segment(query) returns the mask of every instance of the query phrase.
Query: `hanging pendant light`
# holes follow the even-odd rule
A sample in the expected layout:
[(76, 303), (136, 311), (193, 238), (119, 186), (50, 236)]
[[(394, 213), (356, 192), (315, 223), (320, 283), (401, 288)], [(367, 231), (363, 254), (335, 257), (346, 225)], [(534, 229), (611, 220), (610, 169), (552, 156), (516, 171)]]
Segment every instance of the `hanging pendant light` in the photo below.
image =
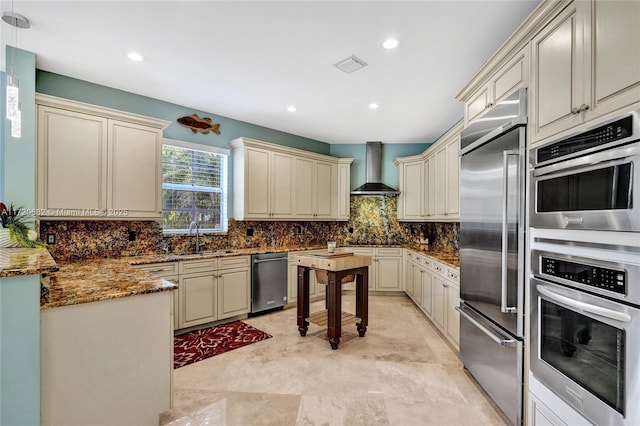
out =
[(14, 27), (14, 45), (12, 51), (12, 62), (10, 72), (7, 76), (6, 97), (6, 118), (11, 121), (11, 133), (12, 137), (17, 138), (21, 137), (21, 117), (19, 91), (19, 80), (15, 72), (15, 51), (17, 48), (17, 28), (28, 29), (30, 26), (28, 19), (23, 16), (13, 12), (13, 0), (12, 3), (12, 12), (3, 12), (2, 20), (10, 25)]

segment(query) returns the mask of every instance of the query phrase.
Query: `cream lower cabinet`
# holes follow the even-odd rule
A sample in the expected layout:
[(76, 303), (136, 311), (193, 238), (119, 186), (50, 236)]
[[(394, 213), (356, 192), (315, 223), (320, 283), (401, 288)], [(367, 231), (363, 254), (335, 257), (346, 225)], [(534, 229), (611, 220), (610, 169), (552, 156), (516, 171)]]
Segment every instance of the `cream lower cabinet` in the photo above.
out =
[[(357, 247), (349, 246), (342, 250), (352, 252), (356, 254), (372, 256), (372, 264), (369, 268), (368, 278), (370, 291), (387, 292), (397, 292), (403, 290), (403, 281), (402, 281), (404, 265), (403, 260), (403, 248), (371, 247)], [(351, 283), (342, 287), (347, 290), (355, 290), (355, 283)]]
[(250, 309), (250, 256), (233, 256), (210, 259), (179, 261), (179, 290), (178, 329), (186, 328), (209, 323), (228, 318), (247, 314)]
[(640, 1), (596, 1), (574, 1), (541, 31), (532, 41), (533, 76), (532, 80), (531, 141), (535, 143), (585, 122), (631, 105), (640, 101), (640, 50), (637, 43), (640, 38)]
[(230, 143), (233, 149), (233, 180), (234, 196), (233, 217), (237, 220), (349, 220), (350, 165), (353, 159), (347, 158), (338, 158), (246, 138), (237, 138)]
[(455, 347), (459, 346), (459, 315), (455, 308), (460, 302), (458, 269), (450, 267), (418, 253), (407, 249), (405, 258), (406, 258), (408, 272), (405, 277), (405, 291), (416, 304)]
[[(287, 292), (288, 304), (297, 303), (298, 269), (298, 264), (293, 261), (293, 257), (299, 254), (302, 255), (317, 252), (315, 250), (311, 251), (288, 252), (288, 290)], [(312, 301), (321, 299), (325, 297), (326, 290), (326, 286), (317, 282), (315, 271), (310, 270), (309, 275), (309, 296)]]
[(37, 94), (36, 98), (38, 119), (36, 159), (37, 163), (36, 189), (37, 195), (36, 206), (40, 218), (64, 220), (81, 218), (98, 219), (160, 219), (162, 210), (162, 177), (161, 173), (162, 157), (162, 131), (170, 122), (136, 115), (46, 95)]
[[(134, 267), (137, 269), (143, 270), (156, 277), (164, 279), (173, 283), (179, 286), (178, 262), (165, 262), (161, 263), (138, 265)], [(179, 310), (179, 290), (171, 291), (173, 300), (171, 312), (173, 328), (175, 330), (179, 328), (178, 314)]]

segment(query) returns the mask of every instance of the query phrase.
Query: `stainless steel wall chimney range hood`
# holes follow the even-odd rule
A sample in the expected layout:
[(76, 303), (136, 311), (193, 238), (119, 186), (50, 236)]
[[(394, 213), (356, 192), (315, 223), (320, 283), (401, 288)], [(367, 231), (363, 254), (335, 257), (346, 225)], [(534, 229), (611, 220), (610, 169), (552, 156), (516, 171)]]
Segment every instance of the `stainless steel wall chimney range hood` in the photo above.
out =
[(351, 192), (351, 195), (397, 195), (401, 193), (399, 191), (382, 183), (381, 174), (381, 142), (366, 142), (366, 183), (360, 186)]

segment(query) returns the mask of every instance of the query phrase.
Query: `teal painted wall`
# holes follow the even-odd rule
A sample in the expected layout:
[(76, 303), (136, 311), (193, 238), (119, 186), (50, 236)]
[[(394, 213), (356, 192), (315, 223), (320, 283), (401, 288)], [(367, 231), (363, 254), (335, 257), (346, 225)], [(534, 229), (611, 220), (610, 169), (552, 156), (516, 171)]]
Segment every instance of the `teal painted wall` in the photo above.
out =
[(40, 283), (38, 275), (0, 278), (0, 425), (28, 425), (32, 426), (40, 424)]
[[(0, 279), (0, 424), (15, 425), (37, 425), (40, 421), (40, 335), (39, 320), (40, 284), (38, 275)], [(2, 74), (2, 104), (0, 134), (0, 200), (6, 204), (10, 203), (27, 208), (35, 208), (35, 128), (35, 54), (15, 48), (15, 58), (14, 69), (19, 79), (22, 126), (22, 137), (13, 139), (10, 135), (11, 131), (6, 115), (5, 73)], [(10, 70), (14, 56), (13, 47), (6, 46), (6, 69)]]
[[(398, 189), (398, 177), (397, 168), (394, 163), (395, 158), (410, 156), (420, 154), (426, 150), (431, 144), (430, 143), (412, 144), (402, 144), (382, 143), (382, 156), (381, 160), (382, 168), (382, 179), (384, 183), (394, 188)], [(351, 188), (352, 190), (366, 182), (366, 144), (334, 144), (330, 146), (330, 155), (338, 157), (350, 157), (355, 159), (351, 166)]]
[[(224, 148), (229, 148), (228, 142), (239, 137), (247, 137), (300, 149), (306, 150), (323, 154), (329, 154), (329, 145), (323, 142), (228, 118), (209, 112), (202, 111), (88, 82), (49, 72), (37, 70), (36, 75), (36, 92), (92, 104), (162, 119), (173, 122), (164, 130), (164, 137), (179, 140)], [(221, 135), (194, 133), (189, 129), (177, 123), (177, 118), (195, 113), (202, 117), (211, 117), (214, 123), (220, 123)]]

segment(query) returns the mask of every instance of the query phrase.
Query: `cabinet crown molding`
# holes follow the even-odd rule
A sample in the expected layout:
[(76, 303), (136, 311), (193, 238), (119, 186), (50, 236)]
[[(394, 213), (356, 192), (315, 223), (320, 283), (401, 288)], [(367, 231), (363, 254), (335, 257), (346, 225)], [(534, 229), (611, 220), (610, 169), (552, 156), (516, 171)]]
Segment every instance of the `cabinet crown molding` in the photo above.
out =
[(570, 4), (574, 0), (543, 0), (530, 14), (516, 30), (512, 34), (478, 70), (473, 77), (458, 93), (455, 98), (465, 103), (481, 86), (487, 83), (488, 79), (512, 58), (521, 49), (549, 22), (561, 11)]
[(293, 155), (295, 156), (331, 162), (337, 162), (341, 164), (351, 164), (354, 159), (352, 158), (344, 158), (327, 155), (285, 146), (244, 137), (240, 137), (231, 141), (229, 145), (233, 148), (246, 147), (251, 147), (258, 148), (270, 151)]
[(163, 129), (169, 126), (172, 122), (164, 120), (132, 113), (72, 100), (44, 94), (40, 93), (36, 93), (35, 98), (36, 105), (43, 106), (48, 106), (86, 114), (98, 116), (109, 119), (119, 120), (159, 129)]

